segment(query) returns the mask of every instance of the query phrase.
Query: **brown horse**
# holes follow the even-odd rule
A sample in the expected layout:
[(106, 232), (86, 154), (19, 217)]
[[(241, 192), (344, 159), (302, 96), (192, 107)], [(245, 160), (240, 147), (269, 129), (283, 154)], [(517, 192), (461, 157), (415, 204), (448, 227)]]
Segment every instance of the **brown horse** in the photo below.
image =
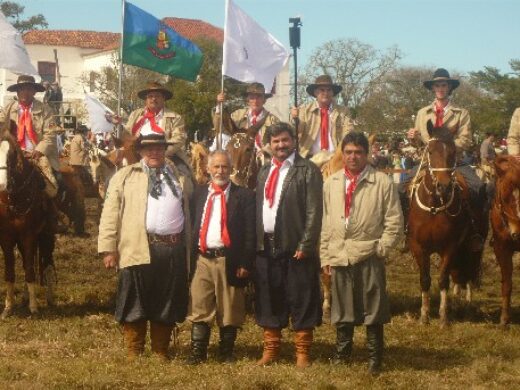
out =
[(36, 280), (35, 261), (37, 257), (41, 281), (46, 280), (48, 286), (47, 293), (47, 300), (49, 304), (53, 304), (53, 296), (52, 292), (54, 272), (52, 254), (54, 247), (54, 230), (49, 221), (48, 216), (51, 212), (52, 208), (51, 202), (44, 193), (45, 182), (41, 171), (31, 162), (26, 159), (14, 138), (6, 132), (0, 136), (0, 245), (3, 251), (5, 264), (5, 279), (7, 286), (7, 293), (2, 318), (9, 316), (12, 312), (14, 304), (15, 258), (14, 250), (16, 246), (21, 253), (29, 297), (29, 309), (31, 313), (36, 313), (38, 309), (36, 298)]
[(230, 153), (232, 162), (232, 172), (230, 177), (234, 184), (252, 189), (256, 188), (256, 182), (257, 174), (261, 165), (261, 159), (257, 157), (257, 154), (255, 148), (255, 138), (256, 131), (249, 131), (245, 133), (241, 132), (233, 134), (226, 147), (226, 150)]
[(196, 183), (200, 185), (208, 184), (209, 180), (209, 175), (207, 170), (208, 164), (208, 160), (209, 152), (205, 145), (201, 142), (190, 142), (190, 159), (191, 165)]
[(492, 205), (490, 217), (493, 234), (493, 248), (501, 270), (502, 302), (500, 324), (506, 326), (510, 323), (511, 314), (512, 273), (513, 267), (512, 258), (515, 251), (520, 251), (520, 163), (514, 157), (508, 156), (500, 156), (495, 159), (496, 177), (496, 194)]
[(419, 169), (411, 184), (410, 207), (408, 222), (408, 237), (410, 249), (420, 269), (420, 283), (422, 294), (421, 322), (428, 323), (430, 311), (429, 290), (431, 285), (430, 268), (430, 255), (437, 252), (441, 258), (439, 282), (441, 300), (439, 312), (441, 325), (448, 325), (448, 292), (450, 275), (455, 283), (468, 286), (468, 301), (470, 297), (470, 282), (477, 283), (480, 275), (480, 262), (482, 253), (471, 252), (468, 247), (469, 227), (468, 221), (473, 220), (468, 205), (468, 190), (463, 178), (455, 173), (456, 157), (456, 149), (452, 134), (447, 128), (435, 128), (429, 121), (428, 130), (430, 138), (425, 149)]

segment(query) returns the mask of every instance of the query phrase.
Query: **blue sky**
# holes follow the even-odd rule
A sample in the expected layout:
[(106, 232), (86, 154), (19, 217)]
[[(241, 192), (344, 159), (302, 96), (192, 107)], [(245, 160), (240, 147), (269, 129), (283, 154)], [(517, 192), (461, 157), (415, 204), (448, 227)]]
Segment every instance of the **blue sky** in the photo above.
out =
[[(289, 47), (288, 28), (288, 18), (298, 16), (302, 17), (302, 47), (299, 52), (300, 64), (304, 63), (315, 48), (327, 41), (340, 38), (356, 38), (381, 50), (397, 44), (404, 55), (402, 65), (444, 67), (453, 72), (457, 71), (464, 73), (481, 69), (485, 66), (494, 66), (505, 72), (511, 71), (507, 63), (511, 59), (520, 59), (520, 0), (288, 0), (233, 0), (239, 6), (285, 45)], [(41, 13), (47, 18), (50, 29), (76, 29), (119, 32), (121, 28), (121, 0), (18, 0), (26, 9), (26, 15)], [(204, 20), (221, 28), (224, 22), (224, 0), (134, 0), (130, 2), (160, 18), (170, 16)]]

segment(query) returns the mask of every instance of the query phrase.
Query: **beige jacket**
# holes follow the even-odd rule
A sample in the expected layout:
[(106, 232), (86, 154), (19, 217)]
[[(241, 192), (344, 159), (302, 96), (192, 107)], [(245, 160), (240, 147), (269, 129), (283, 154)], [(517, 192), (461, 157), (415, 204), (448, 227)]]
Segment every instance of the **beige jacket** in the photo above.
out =
[(71, 141), (70, 146), (70, 152), (69, 165), (78, 166), (89, 166), (90, 161), (87, 144), (85, 138), (80, 134), (75, 134)]
[[(57, 135), (64, 131), (56, 125), (56, 121), (53, 116), (54, 112), (48, 105), (34, 99), (31, 112), (32, 114), (33, 128), (36, 134), (38, 142), (35, 149), (45, 155), (48, 159), (53, 169), (59, 172), (59, 158), (57, 146)], [(6, 106), (0, 113), (0, 128), (6, 126), (8, 121), (11, 120), (18, 124), (19, 103), (15, 100)]]
[[(109, 252), (119, 252), (119, 267), (123, 268), (136, 265), (150, 263), (150, 256), (148, 239), (146, 229), (146, 216), (148, 193), (148, 176), (139, 161), (120, 170), (112, 177), (107, 191), (99, 225), (98, 248), (98, 253)], [(181, 175), (173, 163), (168, 161), (168, 165), (179, 182), (182, 188), (183, 208), (185, 218), (184, 233), (186, 248), (187, 263), (189, 268), (189, 254), (191, 231), (190, 206), (189, 202), (193, 192), (193, 185), (191, 180)]]
[[(443, 120), (444, 125), (451, 130), (454, 135), (454, 140), (456, 147), (460, 150), (468, 150), (472, 147), (473, 143), (472, 133), (470, 123), (470, 117), (468, 111), (465, 109), (457, 107), (450, 103), (447, 107)], [(436, 121), (435, 104), (433, 103), (420, 109), (417, 115), (414, 128), (420, 132), (420, 142), (424, 143), (428, 142), (429, 138), (427, 127), (428, 120), (431, 120), (434, 125)]]
[[(299, 144), (299, 153), (304, 157), (308, 157), (314, 143), (317, 138), (320, 131), (321, 119), (319, 104), (315, 101), (299, 107), (299, 124), (298, 128)], [(348, 111), (347, 107), (342, 106), (332, 103), (332, 112), (330, 116), (330, 127), (332, 130), (332, 141), (335, 148), (339, 148), (345, 135), (353, 130), (354, 126), (352, 120), (348, 115)]]
[(344, 170), (339, 171), (331, 176), (325, 181), (323, 202), (324, 206), (320, 248), (321, 265), (344, 266), (357, 263), (375, 254), (380, 257), (386, 257), (391, 249), (403, 233), (403, 217), (396, 188), (389, 177), (367, 165), (367, 171), (359, 182), (353, 196), (353, 202), (347, 228), (345, 228), (345, 218), (344, 214), (346, 185)]
[[(164, 112), (162, 120), (158, 125), (160, 127), (164, 130), (166, 139), (167, 141), (172, 143), (173, 145), (168, 146), (167, 152), (167, 156), (170, 157), (176, 154), (190, 163), (185, 156), (185, 152), (187, 137), (184, 120), (182, 116), (164, 107)], [(140, 108), (133, 111), (130, 115), (125, 128), (126, 135), (132, 135), (132, 129), (138, 120), (142, 117), (145, 110), (144, 108)]]
[(517, 108), (514, 112), (512, 117), (510, 126), (507, 138), (507, 146), (509, 155), (513, 155), (517, 156), (520, 155), (520, 108)]

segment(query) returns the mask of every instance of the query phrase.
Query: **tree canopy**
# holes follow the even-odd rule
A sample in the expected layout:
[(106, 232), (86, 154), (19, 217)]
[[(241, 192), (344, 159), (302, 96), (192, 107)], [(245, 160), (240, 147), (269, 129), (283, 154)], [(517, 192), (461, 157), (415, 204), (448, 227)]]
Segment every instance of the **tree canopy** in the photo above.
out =
[(40, 29), (45, 29), (49, 26), (45, 18), (42, 14), (38, 14), (27, 18), (23, 18), (25, 7), (16, 2), (12, 1), (0, 1), (0, 10), (4, 15), (12, 24), (17, 30), (23, 33), (29, 30)]

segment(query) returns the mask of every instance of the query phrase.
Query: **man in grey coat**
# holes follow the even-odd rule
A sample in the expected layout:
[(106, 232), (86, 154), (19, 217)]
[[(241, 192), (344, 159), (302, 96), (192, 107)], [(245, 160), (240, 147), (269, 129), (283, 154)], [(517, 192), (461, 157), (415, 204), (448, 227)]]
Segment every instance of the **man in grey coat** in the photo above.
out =
[(360, 132), (351, 132), (345, 136), (341, 144), (344, 169), (329, 177), (324, 186), (324, 205), (320, 253), (322, 266), (325, 272), (331, 275), (332, 289), (331, 323), (336, 325), (337, 331), (336, 353), (330, 361), (335, 365), (349, 360), (352, 349), (354, 325), (366, 325), (369, 354), (369, 371), (376, 375), (381, 369), (383, 349), (383, 325), (391, 320), (387, 293), (384, 260), (403, 232), (403, 219), (396, 188), (390, 179), (385, 174), (378, 172), (368, 164), (368, 139)]

